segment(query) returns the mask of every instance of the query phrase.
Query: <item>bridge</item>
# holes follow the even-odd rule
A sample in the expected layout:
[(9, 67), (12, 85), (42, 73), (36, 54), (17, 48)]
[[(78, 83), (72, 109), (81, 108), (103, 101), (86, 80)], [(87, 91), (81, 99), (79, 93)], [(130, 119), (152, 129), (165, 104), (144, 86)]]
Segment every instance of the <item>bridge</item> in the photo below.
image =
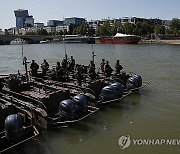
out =
[(58, 41), (62, 40), (62, 37), (61, 36), (57, 36), (43, 35), (34, 35), (30, 36), (24, 35), (23, 36), (19, 35), (0, 35), (0, 45), (6, 44), (10, 44), (11, 41), (19, 38), (20, 39), (24, 40), (29, 44), (33, 44), (40, 43), (40, 41), (47, 40), (51, 40), (49, 41), (56, 40), (60, 40)]

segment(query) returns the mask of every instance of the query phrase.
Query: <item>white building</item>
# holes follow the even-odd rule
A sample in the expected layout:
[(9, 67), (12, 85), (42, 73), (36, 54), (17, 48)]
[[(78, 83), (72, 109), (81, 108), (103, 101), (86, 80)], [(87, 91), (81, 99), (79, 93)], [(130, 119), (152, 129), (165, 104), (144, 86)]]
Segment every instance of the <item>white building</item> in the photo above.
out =
[(166, 27), (169, 27), (170, 21), (171, 20), (162, 20), (162, 25)]
[(64, 32), (66, 30), (68, 33), (70, 29), (70, 26), (69, 25), (65, 25), (63, 26), (56, 26), (56, 32)]
[(30, 27), (26, 29), (26, 32), (34, 32), (34, 33), (41, 29), (42, 28)]
[(3, 32), (1, 28), (0, 31), (0, 35), (5, 35), (5, 34), (4, 30)]
[(99, 20), (92, 20), (88, 22), (89, 26), (95, 30), (97, 30), (99, 26)]
[(26, 26), (24, 27), (33, 27), (34, 25), (34, 20), (33, 16), (29, 16), (27, 17), (26, 18), (25, 24)]
[(120, 21), (121, 21), (122, 25), (123, 24), (127, 23), (136, 24), (136, 17), (122, 17)]
[(42, 29), (45, 29), (48, 33), (52, 33), (56, 32), (56, 27), (48, 27), (46, 26)]
[(34, 27), (39, 28), (43, 28), (44, 27), (44, 23), (34, 23)]
[(13, 28), (9, 28), (7, 31), (9, 32), (7, 33), (11, 35), (15, 35), (19, 34), (19, 29), (15, 27), (11, 27)]

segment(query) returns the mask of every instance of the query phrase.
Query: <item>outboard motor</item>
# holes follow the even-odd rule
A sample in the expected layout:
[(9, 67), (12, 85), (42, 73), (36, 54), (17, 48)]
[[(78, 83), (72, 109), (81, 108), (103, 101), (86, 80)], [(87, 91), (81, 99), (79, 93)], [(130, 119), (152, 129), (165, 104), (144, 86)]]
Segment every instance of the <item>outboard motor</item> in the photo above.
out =
[(103, 100), (108, 101), (113, 100), (117, 98), (117, 95), (116, 88), (113, 86), (110, 85), (105, 87), (101, 90), (101, 96)]
[(135, 75), (133, 76), (138, 82), (138, 87), (141, 87), (142, 85), (142, 77), (139, 75)]
[(20, 115), (16, 114), (11, 114), (13, 115), (9, 115), (5, 120), (5, 125), (4, 123), (5, 131), (5, 135), (7, 140), (11, 142), (13, 142), (18, 141), (19, 137), (20, 139), (23, 134), (23, 125), (22, 120)]
[(76, 104), (75, 103), (77, 114), (83, 115), (87, 113), (88, 111), (88, 100), (86, 96), (81, 94), (74, 96), (73, 99), (74, 100)]
[(123, 96), (123, 92), (124, 88), (122, 84), (118, 82), (111, 84), (111, 86), (115, 87), (117, 94), (118, 97), (122, 97)]
[(135, 75), (132, 77), (128, 78), (127, 83), (126, 85), (128, 89), (133, 89), (138, 88), (142, 86), (142, 79), (140, 75)]
[(73, 120), (77, 117), (76, 110), (75, 101), (74, 101), (70, 99), (66, 100), (62, 100), (64, 101), (60, 102), (59, 107), (59, 113), (60, 117), (64, 120)]

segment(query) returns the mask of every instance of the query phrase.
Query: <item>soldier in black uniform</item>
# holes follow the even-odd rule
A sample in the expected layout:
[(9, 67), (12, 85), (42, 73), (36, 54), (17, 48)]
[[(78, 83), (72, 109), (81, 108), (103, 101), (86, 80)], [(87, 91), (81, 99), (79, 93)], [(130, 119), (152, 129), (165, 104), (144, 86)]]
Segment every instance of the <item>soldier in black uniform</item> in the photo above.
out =
[(66, 53), (65, 56), (63, 59), (61, 63), (63, 69), (67, 71), (68, 67), (68, 63), (67, 58), (68, 55)]
[(79, 86), (83, 85), (82, 84), (82, 81), (83, 77), (81, 69), (79, 65), (76, 65), (75, 70), (75, 77), (77, 80)]
[(46, 60), (45, 58), (44, 61), (41, 65), (42, 71), (42, 75), (43, 77), (46, 76), (46, 72), (48, 71), (49, 67), (49, 65), (47, 61)]
[(116, 72), (116, 74), (120, 74), (120, 71), (124, 68), (119, 64), (119, 60), (118, 59), (115, 66)]
[(37, 72), (39, 68), (39, 65), (34, 61), (36, 60), (32, 60), (32, 62), (30, 66), (32, 76), (36, 77), (37, 76)]
[(88, 74), (91, 80), (94, 80), (95, 79), (97, 75), (95, 71), (95, 65), (93, 61), (90, 61), (90, 63), (88, 67)]
[(69, 61), (69, 68), (68, 66), (69, 71), (73, 71), (75, 66), (75, 61), (72, 55), (71, 58)]
[(105, 59), (102, 59), (102, 61), (100, 65), (100, 69), (103, 74), (105, 70), (104, 66), (105, 68)]
[(90, 65), (89, 63), (88, 68), (93, 68), (95, 71), (95, 65), (93, 61), (90, 61)]
[(95, 80), (95, 79), (97, 75), (94, 68), (92, 67), (91, 66), (88, 70), (88, 74), (91, 80)]
[(106, 60), (105, 69), (105, 75), (106, 77), (110, 77), (113, 70), (109, 64), (108, 60), (107, 62)]
[(60, 63), (61, 62), (57, 62), (56, 67), (56, 71), (57, 71), (61, 68)]
[(65, 70), (60, 66), (60, 62), (57, 62), (56, 69), (56, 74), (58, 81), (64, 81), (65, 77)]

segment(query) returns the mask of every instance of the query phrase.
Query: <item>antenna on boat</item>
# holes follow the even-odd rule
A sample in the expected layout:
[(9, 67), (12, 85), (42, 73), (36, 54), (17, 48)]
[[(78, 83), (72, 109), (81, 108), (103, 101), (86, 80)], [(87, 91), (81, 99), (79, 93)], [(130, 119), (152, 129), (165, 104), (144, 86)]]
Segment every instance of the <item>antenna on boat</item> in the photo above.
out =
[(65, 52), (65, 57), (67, 57), (67, 54), (65, 41), (65, 35), (64, 22), (64, 14), (63, 16), (63, 41)]
[(22, 37), (22, 32), (21, 35), (21, 46), (22, 56), (22, 60), (24, 56), (24, 50)]
[(30, 63), (28, 62), (27, 62), (27, 58), (25, 56), (23, 59), (23, 64), (25, 67), (25, 72), (27, 83), (29, 81), (28, 76), (27, 63)]
[(31, 62), (27, 62), (27, 57), (24, 56), (24, 48), (23, 44), (22, 33), (21, 34), (21, 43), (22, 57), (23, 65), (25, 66), (25, 70), (26, 80), (28, 83), (29, 81), (28, 75), (27, 64)]
[(95, 58), (94, 57), (96, 56), (94, 51), (93, 42), (92, 45), (92, 60), (94, 64)]
[(23, 43), (21, 43), (22, 51), (22, 58), (24, 54)]
[[(92, 60), (94, 64), (95, 59), (95, 55), (96, 57), (94, 50), (94, 45), (93, 47), (94, 42), (93, 35), (91, 32), (90, 39), (90, 43), (92, 46)], [(91, 37), (92, 37), (92, 38), (91, 39)]]
[(64, 22), (64, 14), (63, 17), (63, 34), (64, 32), (63, 41), (65, 53), (66, 67), (66, 72), (68, 78), (68, 61), (67, 57), (68, 57), (66, 48), (65, 39), (65, 35)]

